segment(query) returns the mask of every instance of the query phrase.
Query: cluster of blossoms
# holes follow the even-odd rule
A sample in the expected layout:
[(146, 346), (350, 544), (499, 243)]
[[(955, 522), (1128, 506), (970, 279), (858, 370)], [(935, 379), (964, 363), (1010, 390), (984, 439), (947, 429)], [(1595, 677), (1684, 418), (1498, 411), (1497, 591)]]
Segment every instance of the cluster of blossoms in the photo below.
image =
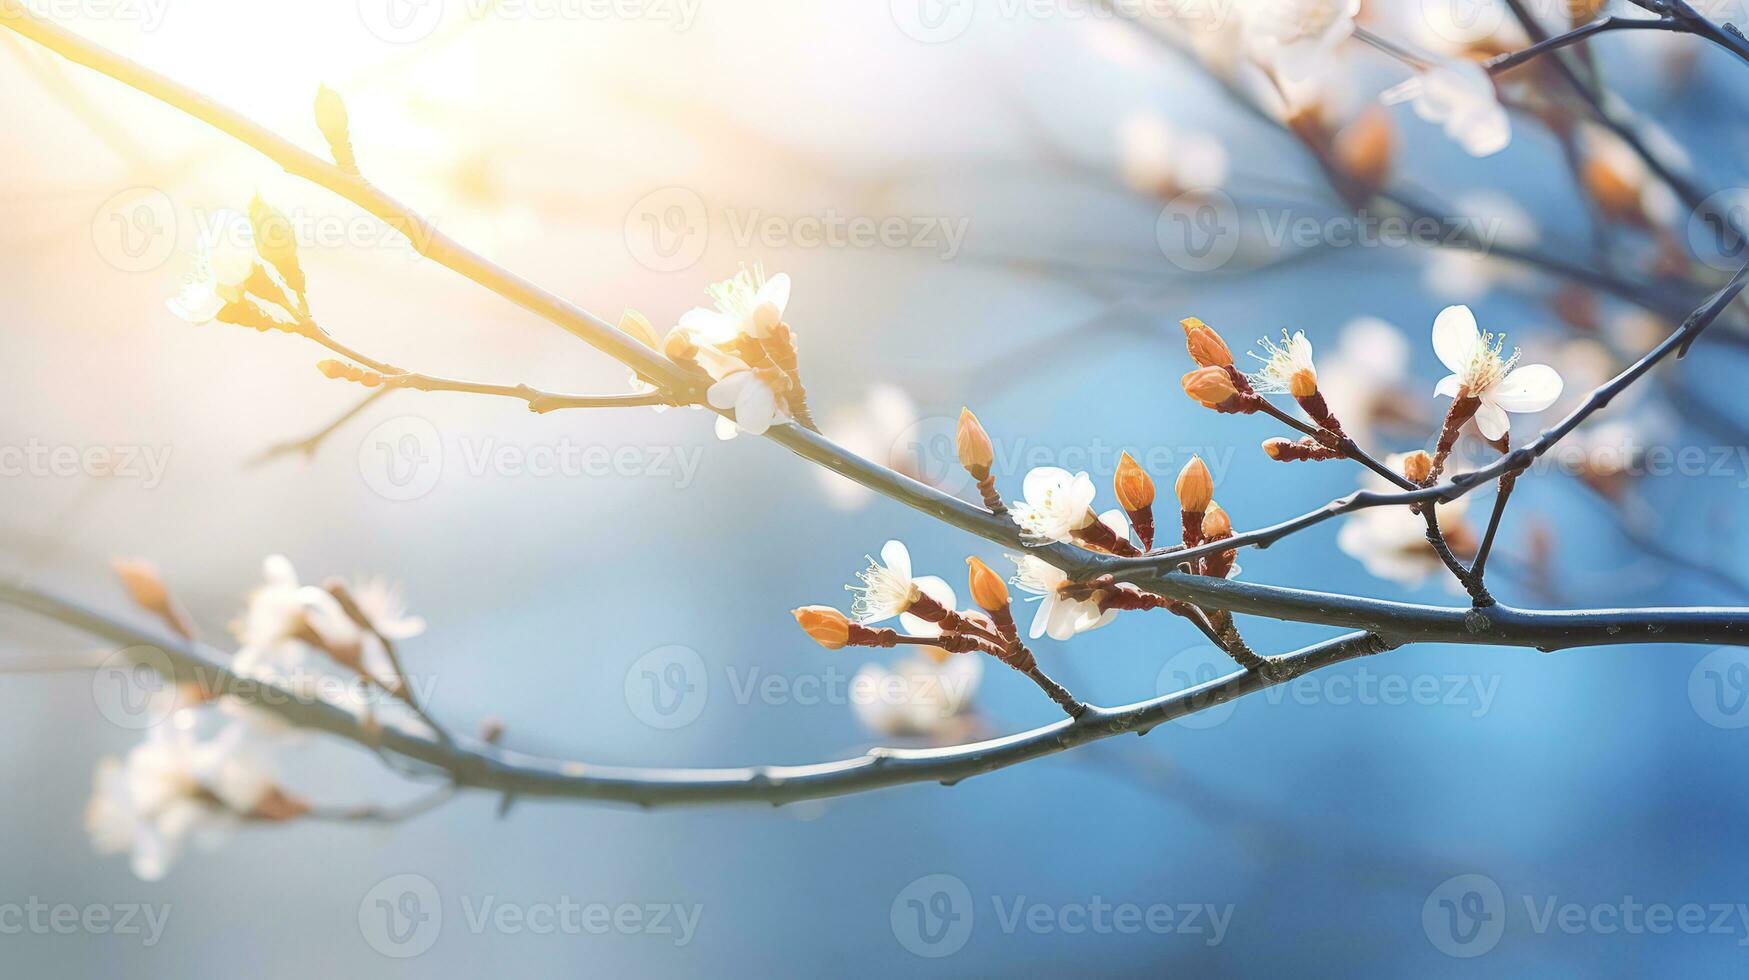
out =
[[(312, 816), (313, 807), (281, 786), (273, 764), (274, 751), (296, 742), (292, 729), (269, 711), (193, 679), (155, 691), (143, 714), (151, 722), (142, 741), (121, 757), (105, 757), (97, 766), (84, 823), (96, 849), (102, 854), (129, 854), (132, 871), (145, 880), (162, 879), (188, 842), (211, 849), (239, 826), (285, 822)], [(328, 704), (355, 714), (366, 728), (380, 724), (376, 711), (381, 705), (413, 706), (411, 690), (394, 657), (393, 643), (421, 634), (425, 623), (406, 614), (398, 591), (379, 580), (351, 583), (336, 581), (324, 587), (301, 585), (289, 561), (276, 555), (265, 562), (265, 583), (250, 594), (245, 612), (231, 627), (239, 646), (228, 669), (240, 679), (265, 685), (287, 697)], [(118, 560), (115, 567), (134, 601), (186, 637), (195, 636), (192, 624), (150, 563)]]
[[(1272, 460), (1286, 462), (1350, 459), (1372, 465), (1379, 488), (1433, 486), (1466, 425), (1501, 453), (1509, 450), (1509, 413), (1538, 413), (1556, 402), (1564, 384), (1547, 365), (1517, 366), (1518, 351), (1506, 352), (1502, 338), (1481, 330), (1468, 307), (1452, 307), (1439, 314), (1433, 329), (1433, 349), (1452, 374), (1437, 384), (1434, 394), (1452, 399), (1432, 452), (1419, 451), (1376, 463), (1352, 439), (1322, 390), (1312, 344), (1303, 331), (1261, 341), (1254, 373), (1242, 372), (1224, 338), (1198, 318), (1182, 320), (1187, 350), (1197, 367), (1181, 379), (1183, 391), (1201, 405), (1220, 414), (1267, 414), (1305, 433), (1301, 439), (1271, 438), (1261, 447)], [(1180, 572), (1226, 579), (1237, 572), (1236, 551), (1208, 548), (1235, 535), (1229, 516), (1214, 500), (1212, 475), (1201, 459), (1192, 457), (1174, 484), (1181, 517), (1181, 543), (1156, 551), (1155, 481), (1127, 452), (1121, 456), (1112, 484), (1119, 506), (1100, 513), (1095, 509), (1096, 488), (1088, 473), (1038, 467), (1024, 476), (1022, 498), (1005, 504), (994, 486), (992, 440), (974, 414), (963, 410), (956, 439), (961, 464), (973, 476), (989, 512), (1012, 519), (1028, 545), (1066, 544), (1097, 554), (1133, 558), (1187, 552)], [(827, 648), (918, 646), (938, 668), (962, 655), (990, 655), (1029, 676), (1075, 715), (1077, 705), (1040, 672), (1015, 623), (1008, 586), (981, 560), (970, 556), (968, 583), (977, 609), (959, 611), (953, 589), (941, 578), (914, 576), (909, 550), (894, 540), (860, 573), (850, 614), (823, 605), (795, 609), (796, 620), (812, 638)], [(1172, 600), (1103, 575), (1082, 582), (1037, 553), (1009, 555), (1016, 567), (1012, 583), (1039, 603), (1026, 637), (1065, 640), (1107, 624), (1122, 610), (1165, 609), (1191, 621), (1245, 667), (1262, 663), (1246, 646), (1229, 613)], [(1342, 531), (1339, 545), (1381, 576), (1416, 582), (1439, 562), (1423, 516), (1410, 506), (1362, 510)], [(1433, 508), (1447, 547), (1460, 557), (1474, 553), (1477, 541), (1462, 521), (1463, 499)], [(1274, 406), (1268, 395), (1289, 395), (1309, 421), (1302, 421)], [(899, 629), (877, 626), (897, 616)]]
[(289, 218), (256, 196), (245, 215), (231, 209), (218, 210), (203, 230), (189, 270), (177, 295), (166, 302), (170, 311), (180, 319), (198, 326), (217, 321), (267, 331), (297, 332), (309, 316), (305, 276), (298, 257), (294, 233)]

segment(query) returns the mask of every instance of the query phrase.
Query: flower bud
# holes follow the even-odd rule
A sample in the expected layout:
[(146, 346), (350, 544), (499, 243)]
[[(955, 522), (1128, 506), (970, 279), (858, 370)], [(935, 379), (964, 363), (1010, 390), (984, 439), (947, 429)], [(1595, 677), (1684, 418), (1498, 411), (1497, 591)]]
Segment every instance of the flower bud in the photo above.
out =
[(315, 111), (318, 127), (328, 142), (336, 164), (343, 170), (351, 174), (359, 174), (350, 134), (349, 116), (345, 103), (339, 94), (324, 85), (319, 88), (315, 103)]
[(1358, 116), (1355, 121), (1342, 129), (1335, 139), (1333, 148), (1337, 163), (1346, 174), (1369, 193), (1375, 192), (1384, 185), (1390, 174), (1393, 155), (1393, 133), (1388, 113), (1377, 107)]
[(1176, 482), (1176, 493), (1180, 503), (1181, 510), (1187, 513), (1204, 513), (1212, 502), (1213, 487), (1211, 475), (1205, 463), (1198, 457), (1193, 457), (1181, 471)]
[(1318, 385), (1315, 371), (1308, 369), (1302, 369), (1297, 371), (1290, 377), (1288, 385), (1290, 394), (1297, 399), (1310, 398), (1318, 394)]
[(968, 557), (968, 583), (974, 602), (980, 607), (993, 612), (1008, 609), (1011, 601), (1009, 592), (1001, 577), (976, 557)]
[(627, 308), (623, 313), (617, 328), (652, 349), (661, 349), (661, 340), (651, 322), (639, 311)]
[(1635, 224), (1643, 220), (1644, 214), (1641, 204), (1641, 190), (1604, 160), (1595, 158), (1585, 162), (1582, 173), (1585, 188), (1602, 211), (1612, 219), (1626, 223)]
[(1424, 483), (1431, 475), (1433, 464), (1433, 457), (1427, 451), (1416, 451), (1405, 456), (1402, 463), (1404, 475), (1410, 482), (1418, 484)]
[(1271, 460), (1280, 460), (1285, 452), (1289, 451), (1293, 444), (1291, 440), (1277, 437), (1269, 439), (1263, 442), (1262, 449)]
[(1156, 493), (1155, 482), (1127, 451), (1122, 453), (1114, 479), (1114, 490), (1120, 505), (1125, 511), (1132, 514), (1152, 506)]
[(967, 408), (963, 408), (959, 421), (956, 438), (957, 452), (962, 465), (969, 470), (987, 472), (994, 462), (993, 444), (976, 416)]
[(1233, 536), (1233, 529), (1229, 516), (1220, 506), (1211, 504), (1203, 519), (1202, 530), (1205, 540), (1216, 541)]
[(847, 616), (838, 610), (824, 606), (809, 606), (793, 610), (792, 614), (798, 623), (810, 637), (826, 649), (840, 650), (848, 644), (850, 635), (850, 624)]
[(1181, 320), (1181, 325), (1186, 332), (1188, 350), (1193, 360), (1201, 367), (1225, 367), (1233, 365), (1234, 361), (1232, 353), (1221, 337), (1197, 318), (1192, 317)]
[(1181, 380), (1182, 387), (1188, 396), (1207, 407), (1213, 408), (1222, 405), (1239, 394), (1226, 368), (1210, 366), (1185, 374)]
[(143, 609), (158, 614), (166, 613), (170, 608), (168, 591), (156, 566), (148, 561), (118, 558), (111, 561), (111, 566), (134, 602)]
[(662, 351), (665, 356), (679, 363), (695, 362), (700, 352), (699, 347), (687, 330), (677, 328), (669, 332), (662, 344)]

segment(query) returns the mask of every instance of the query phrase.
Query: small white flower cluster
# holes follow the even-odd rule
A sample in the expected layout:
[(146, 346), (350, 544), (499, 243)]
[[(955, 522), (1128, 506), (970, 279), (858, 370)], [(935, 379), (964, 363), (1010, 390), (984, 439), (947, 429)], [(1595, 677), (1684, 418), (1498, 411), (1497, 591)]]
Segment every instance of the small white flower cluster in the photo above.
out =
[[(682, 316), (677, 326), (660, 337), (644, 315), (628, 310), (619, 327), (676, 361), (696, 363), (714, 379), (706, 397), (710, 408), (734, 412), (734, 420), (719, 417), (716, 427), (718, 438), (728, 440), (740, 433), (762, 435), (773, 426), (794, 419), (801, 392), (794, 361), (793, 333), (783, 319), (792, 293), (790, 276), (781, 273), (767, 278), (759, 263), (707, 289), (715, 304), (710, 308), (695, 308)], [(643, 392), (653, 390), (646, 381), (633, 376), (633, 390)]]
[(168, 309), (180, 319), (197, 327), (220, 319), (260, 329), (289, 328), (308, 313), (304, 279), (290, 225), (286, 218), (257, 196), (247, 216), (229, 208), (217, 211), (203, 229), (187, 273), (177, 294), (165, 302)]
[[(233, 697), (168, 686), (156, 693), (147, 717), (163, 716), (124, 757), (105, 757), (97, 766), (84, 823), (98, 853), (129, 853), (132, 871), (144, 880), (162, 879), (188, 841), (210, 850), (241, 824), (288, 821), (308, 813), (308, 805), (280, 789), (272, 761), (273, 751), (295, 742), (290, 727), (268, 711)], [(315, 701), (329, 688), (316, 680), (333, 672), (368, 675), (368, 683), (385, 690), (402, 682), (382, 643), (416, 636), (424, 630), (424, 621), (407, 616), (397, 591), (379, 581), (360, 583), (348, 590), (356, 610), (369, 626), (357, 622), (331, 592), (300, 584), (288, 560), (275, 556), (265, 562), (266, 583), (251, 594), (246, 611), (232, 627), (241, 646), (229, 668), (236, 676), (276, 687), (291, 697)], [(370, 701), (329, 702), (365, 717), (374, 710)]]
[[(1271, 90), (1285, 99), (1294, 114), (1336, 99), (1343, 85), (1337, 80), (1338, 48), (1355, 34), (1362, 7), (1360, 0), (1239, 0), (1236, 22), (1237, 44), (1269, 75)], [(1385, 104), (1411, 103), (1418, 118), (1440, 125), (1448, 136), (1472, 156), (1485, 157), (1502, 151), (1511, 140), (1510, 121), (1488, 73), (1476, 62), (1464, 56), (1415, 52), (1414, 56), (1424, 65), (1412, 78), (1382, 93)], [(1412, 43), (1393, 42), (1395, 46), (1414, 52)]]

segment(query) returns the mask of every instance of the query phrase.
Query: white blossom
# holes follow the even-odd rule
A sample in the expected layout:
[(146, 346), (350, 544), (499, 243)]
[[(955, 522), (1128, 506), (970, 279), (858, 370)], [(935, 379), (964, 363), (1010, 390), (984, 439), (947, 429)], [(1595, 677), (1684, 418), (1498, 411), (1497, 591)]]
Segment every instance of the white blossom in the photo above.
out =
[(254, 272), (256, 257), (252, 227), (246, 217), (232, 210), (226, 209), (215, 213), (212, 224), (203, 231), (192, 260), (192, 268), (184, 280), (177, 295), (168, 300), (166, 305), (175, 316), (194, 325), (203, 325), (214, 320), (225, 306), (242, 298), (244, 285)]
[(707, 392), (707, 400), (711, 407), (720, 410), (735, 410), (734, 420), (719, 416), (716, 424), (718, 439), (728, 440), (743, 432), (750, 435), (762, 435), (774, 425), (789, 419), (782, 400), (760, 373), (752, 370), (740, 370), (714, 383)]
[(1485, 439), (1498, 440), (1509, 432), (1508, 413), (1535, 413), (1545, 410), (1559, 398), (1564, 386), (1561, 377), (1551, 366), (1539, 364), (1515, 367), (1519, 355), (1516, 348), (1510, 356), (1503, 355), (1503, 337), (1481, 331), (1471, 310), (1465, 306), (1452, 306), (1438, 315), (1433, 328), (1433, 344), (1440, 361), (1453, 373), (1437, 384), (1435, 395), (1457, 398), (1466, 394), (1482, 401), (1474, 421)]
[(949, 655), (929, 650), (897, 662), (891, 669), (874, 662), (862, 667), (851, 682), (852, 705), (860, 722), (879, 734), (890, 736), (932, 736), (951, 731), (969, 710), (983, 673), (983, 656), (974, 654)]
[(1316, 376), (1313, 360), (1313, 348), (1303, 331), (1296, 331), (1290, 337), (1284, 329), (1282, 343), (1278, 345), (1267, 337), (1261, 341), (1264, 354), (1251, 353), (1252, 357), (1262, 362), (1263, 366), (1259, 372), (1248, 376), (1256, 390), (1261, 393), (1272, 394), (1289, 393), (1293, 387), (1295, 377), (1303, 372)]
[(779, 274), (767, 279), (762, 265), (756, 264), (751, 268), (743, 267), (736, 276), (708, 288), (715, 303), (714, 309), (696, 308), (681, 317), (680, 325), (706, 344), (726, 344), (741, 336), (761, 337), (782, 321), (790, 297), (791, 281), (787, 274)]
[(1506, 148), (1511, 138), (1510, 120), (1499, 99), (1491, 77), (1480, 65), (1466, 59), (1449, 59), (1438, 62), (1428, 69), (1383, 93), (1382, 100), (1389, 105), (1411, 102), (1416, 115), (1425, 121), (1442, 125), (1445, 133), (1472, 156), (1480, 158), (1495, 154)]
[(1123, 122), (1119, 135), (1120, 168), (1128, 185), (1139, 193), (1168, 196), (1185, 192), (1220, 187), (1228, 178), (1230, 165), (1226, 147), (1217, 138), (1204, 132), (1175, 129), (1165, 118), (1152, 112), (1133, 115)]
[(1241, 9), (1245, 34), (1259, 59), (1287, 78), (1302, 79), (1313, 75), (1329, 60), (1337, 46), (1353, 34), (1361, 0), (1245, 0)]
[(1093, 518), (1090, 506), (1097, 492), (1086, 472), (1074, 474), (1057, 467), (1040, 467), (1029, 471), (1023, 483), (1024, 500), (1015, 502), (1010, 506), (1013, 517), (1026, 533), (1037, 538), (1055, 541), (1069, 541), (1073, 531), (1088, 525)]
[(1098, 603), (1092, 599), (1080, 600), (1065, 598), (1060, 589), (1069, 582), (1067, 574), (1044, 560), (1032, 555), (1009, 555), (1018, 568), (1013, 583), (1040, 604), (1029, 627), (1029, 638), (1036, 639), (1046, 635), (1058, 641), (1066, 641), (1078, 634), (1102, 627), (1116, 618), (1116, 609), (1101, 613)]
[(241, 819), (251, 816), (276, 788), (272, 774), (248, 738), (245, 726), (229, 723), (210, 739), (202, 740), (195, 733), (197, 710), (184, 710), (156, 728), (124, 758), (108, 757), (100, 761), (95, 773), (92, 797), (86, 809), (85, 826), (99, 854), (130, 853), (133, 872), (145, 881), (163, 878), (187, 841), (211, 848)]

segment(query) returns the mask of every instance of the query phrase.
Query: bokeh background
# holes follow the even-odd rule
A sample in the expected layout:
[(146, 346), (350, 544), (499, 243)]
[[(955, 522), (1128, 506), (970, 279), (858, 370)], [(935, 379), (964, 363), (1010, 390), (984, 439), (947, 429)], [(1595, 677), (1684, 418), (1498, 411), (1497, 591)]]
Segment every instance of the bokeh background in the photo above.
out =
[[(947, 787), (921, 785), (817, 804), (660, 812), (471, 796), (392, 828), (304, 824), (248, 831), (149, 885), (91, 850), (80, 823), (95, 760), (135, 739), (96, 710), (90, 672), (56, 666), (92, 647), (73, 633), (7, 613), (0, 749), (12, 790), (0, 796), (0, 903), (167, 904), (163, 939), (22, 931), (0, 936), (7, 973), (18, 976), (603, 975), (985, 975), (1071, 971), (1110, 975), (1740, 975), (1746, 954), (1743, 758), (1749, 661), (1705, 649), (1633, 647), (1563, 653), (1425, 646), (1342, 667), (1206, 717)], [(1325, 221), (1343, 210), (1288, 135), (1234, 106), (1203, 73), (1127, 25), (1081, 8), (978, 4), (970, 21), (934, 30), (908, 2), (645, 3), (638, 16), (433, 3), (391, 21), (375, 3), (142, 3), (54, 8), (58, 20), (319, 150), (309, 104), (322, 82), (346, 96), (364, 169), (460, 240), (608, 318), (634, 306), (665, 327), (744, 261), (789, 273), (813, 402), (828, 431), (953, 484), (940, 441), (961, 404), (974, 405), (1010, 457), (998, 472), (1012, 496), (1032, 461), (1090, 470), (1104, 488), (1119, 448), (1135, 449), (1166, 481), (1193, 451), (1210, 460), (1220, 498), (1242, 528), (1299, 513), (1358, 485), (1345, 465), (1277, 467), (1256, 450), (1271, 426), (1203, 413), (1181, 395), (1180, 316), (1197, 314), (1238, 342), (1291, 325), (1329, 352), (1359, 316), (1395, 324), (1410, 354), (1407, 407), (1433, 413), (1432, 317), (1457, 300), (1581, 386), (1660, 328), (1613, 299), (1575, 315), (1560, 281), (1535, 273), (1458, 279), (1429, 248), (1259, 244), (1256, 211)], [(761, 440), (715, 441), (708, 416), (686, 411), (531, 415), (513, 403), (402, 392), (371, 405), (308, 457), (262, 453), (323, 427), (360, 397), (314, 372), (315, 347), (231, 327), (189, 328), (164, 311), (204, 218), (261, 190), (301, 223), (316, 312), (328, 328), (390, 362), (434, 373), (576, 391), (620, 391), (625, 369), (428, 261), (354, 210), (174, 111), (0, 33), (6, 99), (0, 446), (139, 447), (166, 461), (161, 474), (12, 472), (0, 480), (0, 571), (132, 619), (107, 559), (151, 557), (214, 637), (236, 613), (266, 554), (286, 553), (308, 577), (373, 572), (396, 578), (430, 629), (402, 654), (452, 728), (500, 717), (516, 750), (609, 763), (701, 766), (829, 760), (881, 741), (832, 690), (872, 656), (825, 653), (796, 632), (789, 607), (837, 600), (863, 555), (901, 537), (921, 568), (958, 581), (966, 553), (1000, 553), (896, 505), (858, 495)], [(1520, 484), (1496, 573), (1503, 598), (1522, 605), (1742, 603), (1743, 349), (1728, 339), (1703, 345), (1618, 412), (1641, 447), (1703, 447), (1700, 472), (1644, 467), (1610, 482), (1552, 469)], [(1397, 178), (1441, 201), (1486, 188), (1516, 200), (1548, 250), (1583, 263), (1607, 245), (1631, 273), (1641, 257), (1631, 231), (1595, 234), (1556, 139), (1524, 116), (1506, 153), (1476, 162), (1404, 109), (1394, 112)], [(1742, 68), (1682, 37), (1622, 37), (1595, 45), (1608, 82), (1682, 146), (1709, 192), (1744, 182)], [(1231, 163), (1225, 186), (1251, 236), (1220, 268), (1187, 270), (1163, 237), (1162, 201), (1124, 182), (1124, 131), (1140, 113), (1223, 143)], [(1069, 644), (1040, 643), (1040, 660), (1084, 697), (1109, 705), (1150, 697), (1215, 665), (1182, 622), (1137, 615)], [(1242, 560), (1247, 580), (1442, 603), (1460, 601), (1441, 585), (1381, 581), (1338, 548), (1333, 523)], [(482, 901), (533, 907), (571, 901), (696, 906), (697, 934), (545, 935), (469, 923)], [(354, 746), (311, 740), (284, 760), (289, 782), (322, 802), (395, 802), (421, 791)], [(420, 957), (387, 956), (360, 919), (373, 888), (412, 873), (441, 895), (443, 931)], [(689, 725), (657, 728), (637, 695), (640, 657), (672, 645), (698, 653), (707, 694)], [(1056, 709), (1019, 675), (987, 670), (972, 730), (998, 735), (1050, 722)], [(917, 880), (941, 874), (963, 887), (971, 931), (948, 951), (902, 923)], [(744, 232), (764, 217), (791, 231), (832, 215), (936, 230), (925, 243), (820, 245)], [(532, 472), (476, 460), (503, 447), (536, 455), (569, 446), (635, 452), (631, 475)], [(1126, 933), (1082, 925), (1079, 910), (1098, 905), (1214, 907), (1226, 925)], [(1471, 889), (1470, 874), (1496, 885), (1502, 937), (1485, 949), (1437, 929), (1439, 902)], [(1729, 906), (1724, 926), (1699, 931), (1605, 928), (1626, 896), (1641, 904)], [(385, 479), (382, 445), (434, 432), (442, 469), (414, 500)], [(1404, 74), (1385, 57), (1360, 47), (1344, 56), (1362, 102)], [(1331, 631), (1250, 619), (1252, 645), (1283, 652)], [(1574, 931), (1540, 919), (1551, 902), (1585, 910)], [(1418, 448), (1421, 434), (1381, 433), (1380, 449)], [(745, 693), (750, 678), (774, 678), (778, 696)], [(1004, 923), (1017, 901), (1045, 918)]]

